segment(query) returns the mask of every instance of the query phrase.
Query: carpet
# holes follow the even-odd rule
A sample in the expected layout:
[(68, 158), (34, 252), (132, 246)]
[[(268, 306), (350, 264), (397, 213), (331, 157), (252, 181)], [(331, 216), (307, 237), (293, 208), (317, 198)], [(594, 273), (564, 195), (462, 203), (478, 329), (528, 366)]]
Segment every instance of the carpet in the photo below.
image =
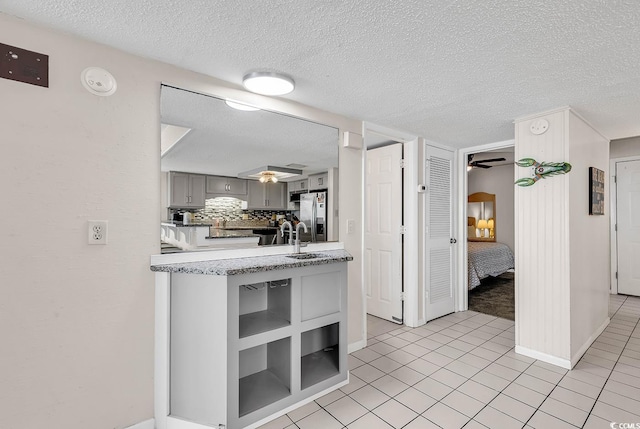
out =
[(508, 272), (496, 277), (489, 277), (481, 280), (481, 284), (469, 292), (469, 309), (477, 312), (491, 315), (515, 321), (514, 277), (514, 273)]

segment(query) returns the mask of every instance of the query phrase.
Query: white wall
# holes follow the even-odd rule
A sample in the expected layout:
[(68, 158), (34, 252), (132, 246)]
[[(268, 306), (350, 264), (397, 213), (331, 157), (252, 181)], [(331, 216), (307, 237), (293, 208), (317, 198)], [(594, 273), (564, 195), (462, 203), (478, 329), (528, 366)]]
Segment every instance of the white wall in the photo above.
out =
[[(570, 156), (572, 167), (570, 182), (570, 211), (571, 293), (571, 356), (574, 361), (584, 353), (583, 346), (588, 346), (596, 338), (589, 338), (608, 320), (608, 304), (610, 287), (609, 220), (610, 207), (608, 203), (609, 193), (609, 141), (578, 116), (570, 111), (569, 122)], [(589, 166), (605, 171), (605, 215), (589, 215)]]
[[(515, 281), (516, 285), (516, 346), (566, 360), (570, 357), (570, 309), (569, 286), (570, 282), (569, 233), (569, 175), (561, 175), (541, 180), (529, 187), (515, 187), (515, 245), (516, 267)], [(549, 129), (543, 135), (534, 135), (528, 130), (533, 119), (516, 122), (515, 159), (533, 158), (539, 161), (556, 162), (569, 161), (569, 152), (566, 137), (567, 132), (564, 111), (540, 116), (549, 121)], [(514, 178), (529, 177), (529, 169), (518, 167)]]
[(616, 140), (610, 141), (610, 159), (619, 158), (640, 155), (640, 137), (631, 137), (623, 139)]
[[(588, 167), (593, 166), (608, 171), (608, 141), (567, 108), (552, 112), (545, 113), (516, 121), (515, 159), (530, 157), (540, 162), (569, 162), (573, 165), (570, 173), (540, 180), (531, 187), (516, 187), (515, 199), (516, 219), (515, 243), (516, 253), (516, 350), (543, 360), (568, 367), (573, 364), (607, 322), (609, 277), (608, 222), (606, 216), (588, 217)], [(541, 135), (533, 135), (529, 129), (531, 122), (541, 118), (549, 121), (548, 131)], [(515, 178), (530, 177), (530, 168), (517, 168)]]
[[(11, 209), (11, 224), (3, 227), (0, 276), (3, 294), (0, 303), (0, 336), (3, 342), (0, 372), (0, 428), (122, 428), (153, 417), (153, 371), (154, 277), (149, 269), (149, 255), (159, 252), (158, 220), (160, 216), (160, 132), (159, 107), (161, 82), (235, 99), (359, 133), (361, 123), (283, 100), (271, 99), (242, 91), (231, 85), (211, 78), (30, 25), (24, 21), (0, 13), (0, 39), (4, 43), (50, 55), (49, 89), (0, 79), (3, 166), (0, 171), (6, 210)], [(356, 150), (344, 156), (340, 149), (341, 219), (351, 218), (361, 225), (361, 208), (351, 201), (361, 201), (361, 163)], [(118, 90), (112, 97), (97, 97), (87, 92), (80, 84), (80, 72), (89, 65), (107, 68), (118, 80)], [(359, 229), (342, 241), (355, 258), (349, 267), (350, 295), (361, 292), (361, 235)], [(87, 246), (87, 223), (91, 219), (109, 220), (109, 245)], [(361, 307), (350, 308), (350, 341), (357, 341), (362, 322)]]
[(496, 195), (496, 228), (495, 232), (496, 236), (496, 241), (508, 245), (513, 251), (514, 247), (514, 165), (501, 165), (487, 169), (475, 168), (468, 172), (468, 195), (478, 192), (484, 192)]

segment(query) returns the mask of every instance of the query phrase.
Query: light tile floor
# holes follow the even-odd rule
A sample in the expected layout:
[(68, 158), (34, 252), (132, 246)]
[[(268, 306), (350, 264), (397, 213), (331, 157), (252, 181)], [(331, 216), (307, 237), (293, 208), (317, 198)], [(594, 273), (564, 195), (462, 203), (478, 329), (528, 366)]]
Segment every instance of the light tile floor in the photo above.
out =
[(497, 429), (526, 428), (545, 429), (566, 428), (607, 429), (611, 422), (640, 423), (640, 298), (612, 295), (610, 301), (611, 323), (588, 350), (574, 369), (570, 371), (514, 353), (514, 322), (470, 311), (451, 314), (414, 329), (397, 325), (368, 315), (368, 347), (349, 355), (350, 381), (348, 385), (267, 424), (261, 429), (333, 429), (436, 428)]

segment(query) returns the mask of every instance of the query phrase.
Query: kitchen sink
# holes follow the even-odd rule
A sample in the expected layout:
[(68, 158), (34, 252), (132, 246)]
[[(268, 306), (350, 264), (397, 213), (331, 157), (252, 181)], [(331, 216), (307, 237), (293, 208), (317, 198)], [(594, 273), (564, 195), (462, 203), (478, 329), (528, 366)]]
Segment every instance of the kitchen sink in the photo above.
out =
[(297, 259), (310, 259), (319, 258), (324, 256), (323, 254), (315, 253), (300, 253), (296, 254), (289, 254), (285, 256), (287, 257)]

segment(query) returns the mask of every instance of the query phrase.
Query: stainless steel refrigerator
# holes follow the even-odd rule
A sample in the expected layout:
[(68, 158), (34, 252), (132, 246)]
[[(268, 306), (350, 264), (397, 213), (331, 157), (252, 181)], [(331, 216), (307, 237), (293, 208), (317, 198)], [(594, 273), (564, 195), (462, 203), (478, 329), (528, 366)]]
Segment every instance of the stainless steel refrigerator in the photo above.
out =
[(300, 229), (300, 241), (305, 242), (323, 242), (327, 240), (326, 235), (327, 192), (313, 192), (300, 195), (300, 221), (304, 222), (309, 231), (305, 234), (303, 229)]

